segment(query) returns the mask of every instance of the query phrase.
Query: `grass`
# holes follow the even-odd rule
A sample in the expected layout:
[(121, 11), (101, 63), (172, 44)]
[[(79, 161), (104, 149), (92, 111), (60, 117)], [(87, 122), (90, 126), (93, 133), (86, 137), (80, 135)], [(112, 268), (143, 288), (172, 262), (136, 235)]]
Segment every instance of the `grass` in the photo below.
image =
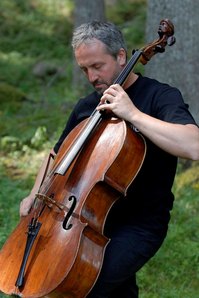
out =
[[(1, 28), (0, 35), (0, 161), (1, 178), (0, 183), (0, 247), (1, 247), (19, 220), (19, 203), (30, 191), (38, 169), (45, 155), (53, 145), (60, 134), (77, 97), (78, 90), (73, 90), (71, 83), (72, 69), (72, 55), (70, 47), (71, 30), (73, 25), (72, 11), (74, 2), (69, 0), (64, 1), (64, 6), (62, 0), (36, 0), (28, 1), (18, 0), (14, 1), (8, 0), (1, 0), (0, 7), (1, 15), (0, 24)], [(198, 282), (199, 274), (198, 263), (199, 259), (198, 234), (198, 215), (199, 165), (195, 163), (187, 169), (179, 167), (179, 172), (177, 176), (174, 188), (176, 199), (168, 235), (161, 249), (153, 259), (139, 272), (140, 298), (198, 298), (199, 288)], [(141, 47), (144, 42), (144, 27), (146, 16), (146, 1), (130, 0), (126, 1), (118, 0), (118, 5), (107, 7), (107, 15), (108, 19), (118, 24), (126, 37), (128, 47), (132, 49)], [(60, 70), (59, 75), (36, 76), (34, 72), (36, 65), (42, 62), (45, 67), (52, 66)], [(0, 293), (1, 298), (6, 296)]]
[(199, 223), (198, 212), (199, 212), (198, 201), (199, 165), (197, 163), (187, 170), (177, 175), (174, 187), (176, 198), (169, 228), (168, 235), (162, 247), (155, 257), (140, 271), (138, 279), (141, 287), (141, 298), (198, 298), (199, 288), (198, 282), (199, 278), (199, 269), (198, 265), (199, 259), (199, 238), (198, 229)]

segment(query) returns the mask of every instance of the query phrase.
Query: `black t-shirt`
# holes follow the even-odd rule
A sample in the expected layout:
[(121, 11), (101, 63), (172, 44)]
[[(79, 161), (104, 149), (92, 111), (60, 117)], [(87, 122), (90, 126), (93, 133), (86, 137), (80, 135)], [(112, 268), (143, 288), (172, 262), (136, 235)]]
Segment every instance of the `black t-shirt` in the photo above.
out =
[[(172, 209), (174, 197), (171, 190), (175, 175), (177, 163), (177, 158), (167, 153), (158, 147), (145, 137), (147, 148), (146, 156), (143, 164), (138, 174), (128, 190), (127, 197), (119, 199), (111, 209), (107, 221), (107, 227), (124, 223), (142, 226), (147, 229), (159, 232), (167, 229), (167, 225), (170, 217), (169, 211)], [(140, 75), (135, 83), (125, 90), (137, 108), (143, 112), (156, 118), (170, 123), (187, 124), (196, 124), (188, 110), (188, 106), (184, 102), (178, 89), (149, 78)], [(60, 138), (53, 149), (58, 152), (60, 146), (67, 135), (76, 125), (86, 118), (89, 117), (98, 104), (100, 97), (96, 91), (88, 96), (79, 100), (74, 109)]]

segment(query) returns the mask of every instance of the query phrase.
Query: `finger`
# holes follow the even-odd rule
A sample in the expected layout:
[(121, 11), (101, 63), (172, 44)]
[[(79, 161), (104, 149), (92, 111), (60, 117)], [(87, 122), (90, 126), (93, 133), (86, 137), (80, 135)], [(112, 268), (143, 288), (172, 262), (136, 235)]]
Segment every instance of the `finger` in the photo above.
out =
[(111, 109), (111, 104), (109, 103), (104, 103), (100, 104), (97, 108), (97, 110), (101, 111), (102, 110), (111, 110), (112, 108)]
[(20, 212), (19, 210), (20, 216), (25, 216), (29, 214), (31, 207), (27, 203), (25, 199), (23, 199), (20, 204)]
[(104, 95), (111, 95), (112, 97), (116, 97), (118, 91), (113, 88), (110, 87), (110, 88), (104, 91)]
[(26, 216), (30, 213), (31, 209), (32, 208), (22, 208), (24, 209), (20, 210), (20, 217), (22, 217)]
[(113, 103), (114, 97), (113, 95), (109, 94), (104, 94), (101, 99), (101, 104), (108, 104)]
[(120, 90), (124, 88), (120, 87), (122, 86), (118, 84), (114, 84), (110, 86), (110, 90), (111, 88), (112, 92), (116, 92), (116, 93), (120, 91)]

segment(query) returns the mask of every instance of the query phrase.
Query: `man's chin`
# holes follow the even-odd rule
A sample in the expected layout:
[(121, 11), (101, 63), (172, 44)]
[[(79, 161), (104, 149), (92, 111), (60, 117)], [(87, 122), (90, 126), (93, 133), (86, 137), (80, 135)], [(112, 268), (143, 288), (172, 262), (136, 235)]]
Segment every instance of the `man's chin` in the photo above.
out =
[(95, 88), (96, 92), (101, 95), (102, 95), (105, 90), (97, 88)]
[(94, 87), (97, 92), (97, 93), (102, 94), (103, 94), (103, 92), (109, 87), (105, 85), (101, 86), (97, 87), (99, 86), (94, 86)]

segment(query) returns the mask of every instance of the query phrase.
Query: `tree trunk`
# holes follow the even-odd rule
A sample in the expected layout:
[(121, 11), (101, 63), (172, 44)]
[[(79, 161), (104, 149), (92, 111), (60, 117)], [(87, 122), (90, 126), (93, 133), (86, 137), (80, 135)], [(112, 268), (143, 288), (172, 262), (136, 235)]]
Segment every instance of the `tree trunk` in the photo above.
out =
[[(105, 5), (104, 0), (75, 0), (74, 22), (74, 26), (75, 28), (84, 23), (94, 20), (104, 21), (105, 19)], [(76, 61), (74, 61), (73, 70), (73, 89), (74, 87), (78, 94), (79, 93), (87, 91), (88, 92), (92, 90), (92, 88), (79, 68), (76, 63)]]
[(148, 0), (148, 10), (146, 31), (147, 41), (148, 42), (154, 39), (157, 31), (159, 22), (164, 18), (168, 18), (173, 22), (175, 29), (176, 44), (171, 47), (166, 47), (166, 53), (156, 55), (145, 67), (145, 74), (150, 77), (152, 77), (176, 87), (179, 88), (183, 95), (185, 102), (189, 104), (190, 110), (194, 116), (196, 121), (199, 122), (199, 111), (198, 88), (198, 73), (197, 73), (199, 65), (198, 53), (199, 41), (198, 37), (199, 19), (198, 17), (199, 11), (198, 1), (190, 0), (170, 0), (166, 1), (162, 0)]
[(74, 14), (75, 18), (74, 20), (75, 26), (76, 27), (84, 23), (89, 21), (96, 20), (104, 21), (105, 19), (105, 5), (104, 0), (94, 0), (96, 1), (90, 0), (75, 0), (75, 10)]

